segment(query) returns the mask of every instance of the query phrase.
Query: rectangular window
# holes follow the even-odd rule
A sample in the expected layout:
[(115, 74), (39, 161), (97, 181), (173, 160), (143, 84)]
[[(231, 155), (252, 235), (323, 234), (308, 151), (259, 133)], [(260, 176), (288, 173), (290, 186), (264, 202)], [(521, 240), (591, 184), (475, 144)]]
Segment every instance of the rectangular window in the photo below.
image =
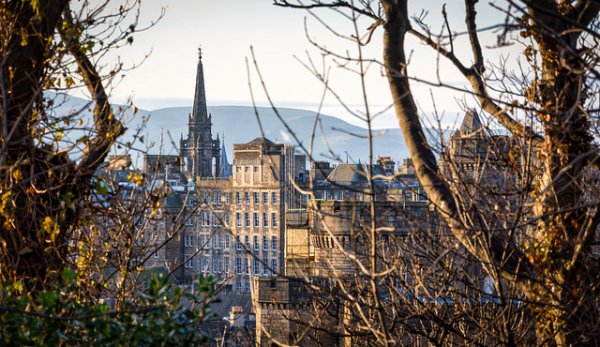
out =
[(259, 219), (259, 214), (255, 212), (254, 214), (253, 212), (254, 227), (257, 228), (260, 226)]
[(272, 243), (271, 248), (272, 246), (272, 251), (277, 251), (278, 246), (277, 241), (277, 236), (272, 236), (271, 243)]
[(263, 213), (263, 226), (264, 228), (268, 228), (269, 224), (268, 215), (267, 213)]
[(263, 273), (264, 275), (268, 275), (269, 273), (269, 267), (268, 258), (264, 257), (263, 260)]
[(184, 238), (184, 243), (185, 247), (192, 247), (193, 245), (193, 235), (190, 235), (192, 234), (186, 232)]
[(242, 284), (240, 280), (239, 279), (236, 283), (236, 291), (239, 293), (241, 293), (242, 288)]
[(268, 192), (263, 192), (262, 195), (262, 203), (264, 204), (268, 204)]
[(223, 247), (223, 239), (221, 234), (220, 233), (216, 236), (217, 238), (217, 249), (222, 249)]
[(225, 226), (227, 226), (227, 228), (230, 224), (230, 217), (229, 212), (225, 212), (224, 216), (225, 222)]
[(276, 213), (272, 213), (271, 216), (272, 217), (271, 224), (272, 227), (275, 228), (277, 227), (277, 215)]
[(258, 258), (254, 258), (254, 263), (253, 272), (255, 275), (259, 275), (260, 273), (260, 262)]
[(258, 168), (258, 166), (254, 166), (253, 168), (253, 172), (255, 172), (255, 173), (259, 171)]
[(221, 203), (221, 192), (219, 191), (214, 191), (213, 194), (213, 204), (218, 205), (222, 204)]
[(277, 204), (277, 192), (272, 192), (272, 202), (271, 200), (272, 204)]
[(216, 226), (220, 224), (220, 221), (218, 215), (216, 213), (212, 213), (212, 216), (213, 226)]
[(193, 259), (192, 261), (191, 256), (187, 255), (186, 254), (186, 258), (184, 267), (187, 268), (193, 268)]
[(226, 204), (230, 204), (231, 202), (231, 194), (230, 192), (226, 192), (225, 195)]
[(229, 249), (230, 247), (230, 236), (229, 234), (225, 234), (224, 239), (225, 237), (225, 249)]
[(204, 211), (204, 224), (202, 225), (206, 226), (210, 226), (210, 212), (208, 211)]
[(212, 248), (215, 249), (217, 248), (217, 238), (213, 233), (212, 238)]
[(223, 263), (221, 258), (219, 258), (218, 261), (218, 273), (221, 273), (223, 268), (222, 266), (222, 262)]
[(236, 214), (236, 223), (237, 227), (241, 227), (242, 225), (241, 214), (242, 213), (238, 212)]
[(199, 245), (202, 249), (203, 248), (206, 246), (205, 243), (204, 236), (205, 235), (201, 234), (199, 236)]
[(245, 204), (250, 204), (250, 196), (249, 192), (244, 192), (244, 198)]
[(254, 192), (253, 195), (253, 203), (256, 205), (260, 203), (260, 197), (258, 192)]
[(250, 214), (248, 213), (246, 213), (244, 214), (245, 218), (245, 227), (250, 227), (251, 223), (250, 225)]
[(236, 194), (236, 204), (239, 204), (237, 205), (241, 204), (241, 193), (239, 192), (234, 193)]
[(236, 274), (240, 275), (242, 272), (242, 259), (238, 257), (237, 259), (236, 257)]
[(240, 236), (236, 236), (236, 250), (238, 250), (238, 251), (242, 249), (242, 246), (240, 240)]
[(260, 249), (260, 245), (258, 237), (258, 235), (255, 235), (254, 238), (254, 249), (255, 251), (259, 251)]
[(216, 258), (213, 258), (212, 263), (212, 273), (217, 273), (218, 263)]
[(250, 249), (250, 240), (248, 235), (246, 235), (245, 238), (245, 245), (248, 250)]
[(224, 268), (224, 273), (229, 273), (229, 257), (225, 257), (223, 258)]
[(276, 259), (271, 259), (271, 269), (272, 273), (276, 275), (277, 274), (278, 260)]
[(267, 236), (265, 236), (267, 235), (263, 236), (263, 251), (268, 251), (269, 249), (269, 244), (268, 240), (269, 241)]

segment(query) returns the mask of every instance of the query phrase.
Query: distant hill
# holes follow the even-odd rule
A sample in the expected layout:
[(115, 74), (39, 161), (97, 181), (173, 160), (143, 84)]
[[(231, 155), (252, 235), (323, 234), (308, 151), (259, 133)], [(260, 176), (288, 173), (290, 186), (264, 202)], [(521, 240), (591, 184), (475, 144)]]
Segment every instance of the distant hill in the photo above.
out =
[[(139, 110), (134, 118), (130, 109), (125, 111), (125, 123), (128, 131), (121, 141), (123, 142), (132, 141), (132, 137), (136, 129), (141, 129), (140, 135), (144, 136), (143, 143), (137, 142), (136, 147), (145, 150), (147, 145), (154, 144), (148, 150), (153, 153), (175, 154), (181, 134), (186, 135), (188, 116), (192, 110), (190, 106), (158, 109), (151, 111)], [(364, 161), (368, 160), (368, 135), (365, 129), (352, 125), (336, 117), (321, 115), (315, 138), (313, 151), (315, 159), (327, 159), (338, 158), (339, 160)], [(225, 136), (225, 144), (231, 162), (233, 144), (247, 142), (261, 135), (254, 108), (246, 106), (213, 106), (207, 108), (213, 119), (213, 135)], [(311, 111), (286, 108), (279, 109), (282, 118), (287, 124), (287, 128), (270, 108), (259, 107), (258, 112), (265, 137), (275, 142), (297, 144), (292, 132), (308, 150), (311, 132), (315, 121), (316, 113)], [(399, 129), (380, 129), (373, 132), (373, 148), (374, 158), (378, 155), (387, 155), (399, 160), (408, 156), (408, 151)], [(73, 110), (79, 110), (89, 103), (85, 100), (69, 96), (64, 102), (57, 102), (56, 114), (65, 114)], [(148, 118), (146, 125), (142, 128), (142, 119)]]

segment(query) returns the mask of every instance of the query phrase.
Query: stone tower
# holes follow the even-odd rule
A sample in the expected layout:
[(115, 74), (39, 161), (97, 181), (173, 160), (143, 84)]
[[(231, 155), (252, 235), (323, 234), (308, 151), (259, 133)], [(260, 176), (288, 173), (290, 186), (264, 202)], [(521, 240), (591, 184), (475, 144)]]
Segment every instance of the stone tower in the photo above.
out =
[(221, 146), (218, 134), (215, 140), (212, 136), (212, 117), (207, 111), (203, 69), (201, 49), (199, 47), (199, 58), (197, 70), (196, 87), (192, 114), (189, 115), (188, 124), (188, 133), (187, 138), (183, 139), (183, 134), (180, 141), (180, 154), (182, 158), (184, 167), (192, 177), (219, 177), (221, 172), (220, 165)]

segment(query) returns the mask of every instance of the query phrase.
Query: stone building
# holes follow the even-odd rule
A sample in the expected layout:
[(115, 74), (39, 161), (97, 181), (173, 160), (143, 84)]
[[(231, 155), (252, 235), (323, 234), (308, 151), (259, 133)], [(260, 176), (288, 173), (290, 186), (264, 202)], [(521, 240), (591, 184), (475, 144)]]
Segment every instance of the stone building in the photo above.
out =
[(205, 88), (202, 58), (202, 53), (199, 48), (199, 57), (197, 70), (196, 85), (193, 109), (188, 119), (188, 133), (185, 139), (181, 135), (180, 144), (180, 155), (183, 160), (183, 164), (186, 171), (193, 177), (217, 177), (222, 175), (221, 159), (221, 147), (219, 137), (213, 138), (212, 131), (212, 115), (208, 114), (206, 102)]

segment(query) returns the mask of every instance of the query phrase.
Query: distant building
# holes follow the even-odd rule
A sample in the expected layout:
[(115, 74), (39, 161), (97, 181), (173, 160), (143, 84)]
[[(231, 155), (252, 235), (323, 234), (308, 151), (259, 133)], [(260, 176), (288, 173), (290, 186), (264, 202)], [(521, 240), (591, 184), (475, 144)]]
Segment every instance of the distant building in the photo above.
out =
[(185, 139), (181, 135), (180, 144), (180, 154), (186, 171), (190, 173), (192, 177), (218, 177), (222, 175), (221, 148), (219, 137), (213, 138), (212, 131), (212, 117), (207, 110), (204, 77), (201, 51), (199, 48), (199, 55), (197, 71), (196, 86), (193, 109), (188, 119), (188, 133)]

